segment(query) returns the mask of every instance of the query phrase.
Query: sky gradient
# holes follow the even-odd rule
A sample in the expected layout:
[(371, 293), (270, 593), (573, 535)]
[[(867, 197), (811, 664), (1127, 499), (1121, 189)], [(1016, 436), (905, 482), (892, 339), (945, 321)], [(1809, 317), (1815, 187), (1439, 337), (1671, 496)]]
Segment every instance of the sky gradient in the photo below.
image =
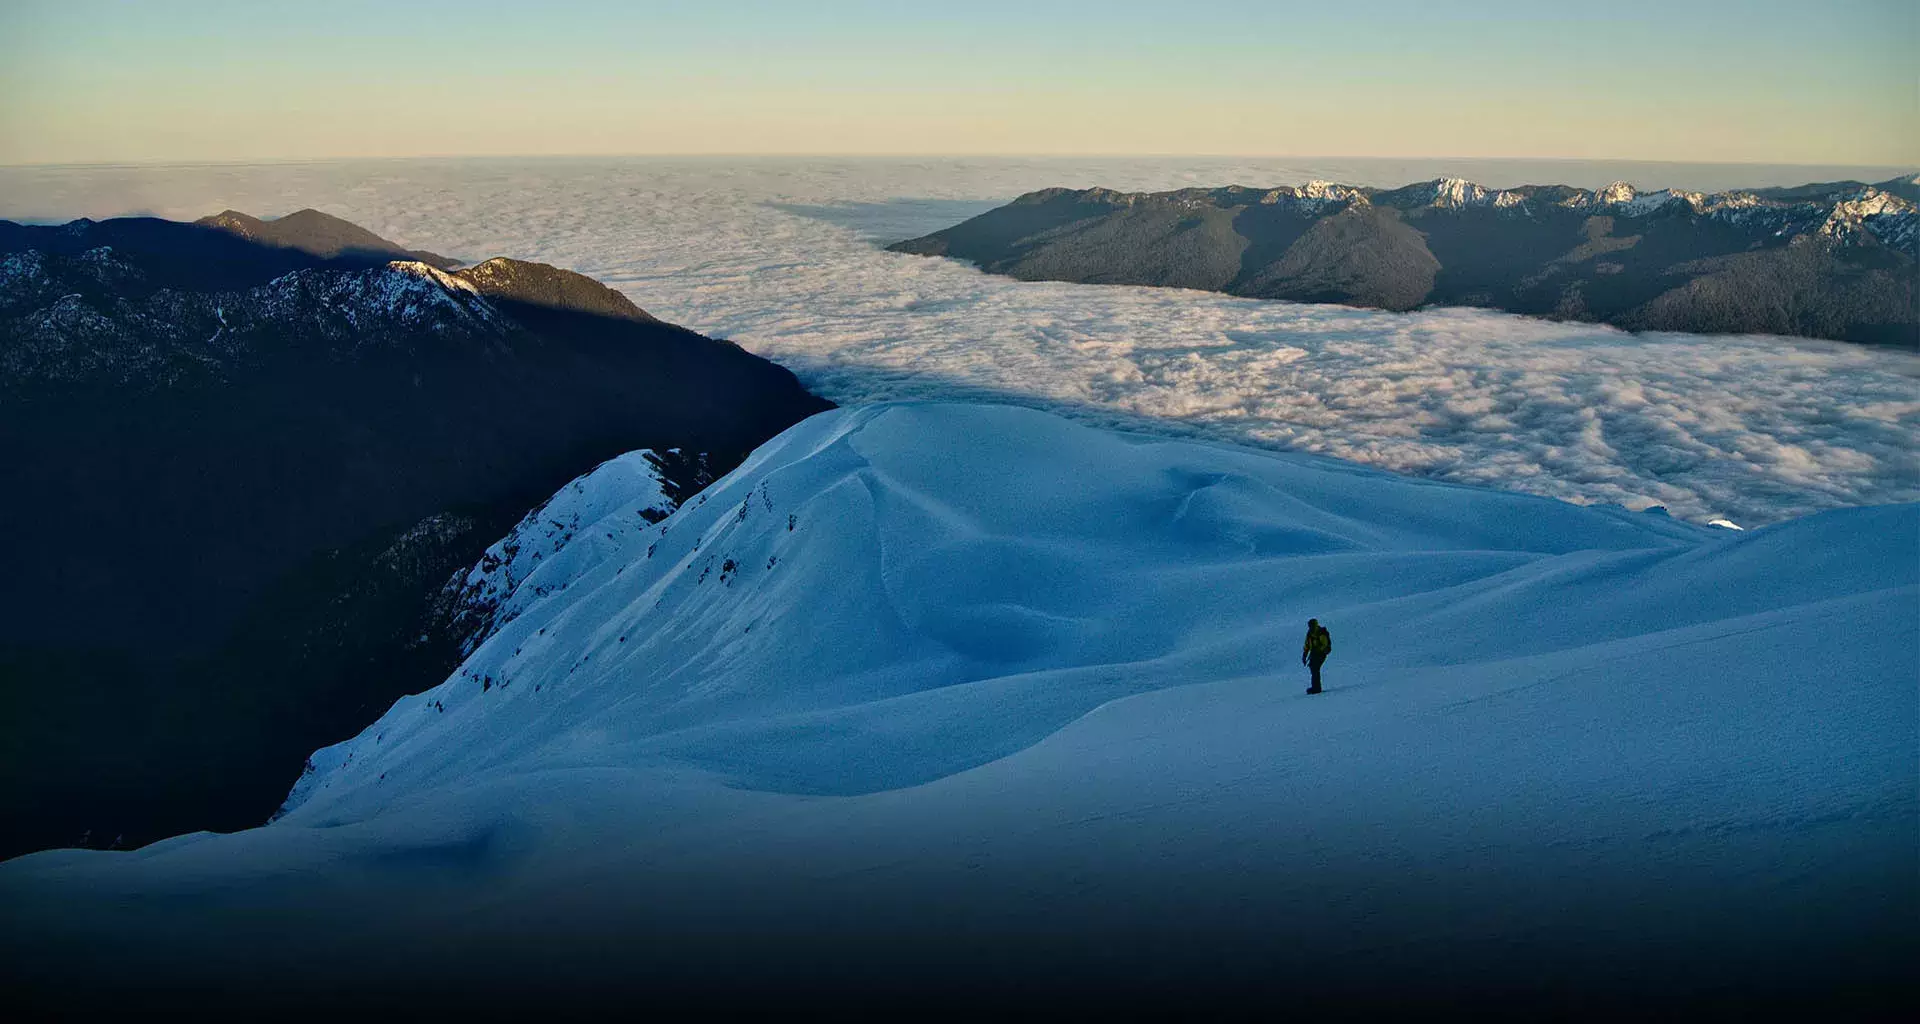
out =
[(922, 154), (1195, 154), (1495, 157), (1920, 166), (1920, 5), (1908, 0), (1834, 0), (1824, 3), (1611, 0), (1606, 3), (1367, 2), (1294, 4), (1263, 0), (1225, 0), (1198, 12), (1163, 3), (981, 0), (929, 5), (869, 2), (547, 3), (335, 0), (326, 4), (187, 0), (3, 0), (0, 16), (0, 164), (303, 159), (480, 154), (745, 153)]

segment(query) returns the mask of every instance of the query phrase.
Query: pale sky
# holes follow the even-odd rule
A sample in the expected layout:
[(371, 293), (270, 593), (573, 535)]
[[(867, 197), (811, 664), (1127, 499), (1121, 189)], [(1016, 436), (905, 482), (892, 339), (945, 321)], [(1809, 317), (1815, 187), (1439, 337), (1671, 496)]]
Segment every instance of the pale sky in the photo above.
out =
[(1207, 4), (985, 0), (929, 4), (818, 0), (811, 3), (417, 0), (280, 3), (269, 0), (0, 0), (0, 164), (304, 159), (479, 154), (1224, 154), (1264, 156), (1522, 157), (1920, 166), (1920, 0), (1609, 0), (1572, 3), (1220, 0)]

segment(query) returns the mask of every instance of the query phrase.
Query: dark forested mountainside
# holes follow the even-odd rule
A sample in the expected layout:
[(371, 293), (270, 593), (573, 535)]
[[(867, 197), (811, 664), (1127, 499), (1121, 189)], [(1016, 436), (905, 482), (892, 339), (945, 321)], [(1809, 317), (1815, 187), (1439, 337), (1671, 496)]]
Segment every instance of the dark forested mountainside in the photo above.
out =
[(228, 214), (192, 225), (143, 217), (46, 227), (0, 224), (0, 530), (14, 542), (0, 585), (0, 796), (9, 825), (0, 856), (78, 842), (131, 845), (187, 830), (251, 827), (272, 813), (311, 750), (355, 733), (399, 695), (438, 683), (458, 660), (458, 638), (436, 621), (432, 604), (444, 584), (554, 489), (603, 460), (640, 447), (706, 454), (705, 472), (724, 473), (762, 441), (829, 404), (807, 393), (790, 373), (733, 345), (655, 320), (614, 290), (560, 268), (503, 259), (448, 273), (455, 261), (407, 250), (323, 214), (265, 222)]
[(1916, 304), (1916, 246), (1920, 244), (1920, 179), (1901, 178), (1872, 185), (1852, 181), (1709, 195), (1675, 190), (1640, 193), (1622, 182), (1594, 191), (1555, 185), (1493, 190), (1453, 178), (1385, 190), (1317, 182), (1302, 187), (1193, 189), (1147, 194), (1098, 189), (1038, 191), (953, 227), (891, 246), (895, 251), (967, 259), (987, 271), (1023, 279), (1187, 287), (1253, 297), (1403, 310), (1429, 305), (1479, 306), (1538, 316), (1602, 322), (1636, 330), (1782, 334), (1901, 346), (1920, 345), (1920, 308)]

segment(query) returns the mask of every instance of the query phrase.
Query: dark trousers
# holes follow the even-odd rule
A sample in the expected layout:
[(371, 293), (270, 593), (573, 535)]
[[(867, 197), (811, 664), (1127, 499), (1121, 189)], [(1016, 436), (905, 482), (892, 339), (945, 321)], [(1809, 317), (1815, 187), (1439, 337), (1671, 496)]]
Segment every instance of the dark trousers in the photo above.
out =
[(1312, 654), (1307, 662), (1311, 672), (1311, 678), (1310, 691), (1319, 691), (1321, 687), (1320, 669), (1326, 658), (1325, 654)]

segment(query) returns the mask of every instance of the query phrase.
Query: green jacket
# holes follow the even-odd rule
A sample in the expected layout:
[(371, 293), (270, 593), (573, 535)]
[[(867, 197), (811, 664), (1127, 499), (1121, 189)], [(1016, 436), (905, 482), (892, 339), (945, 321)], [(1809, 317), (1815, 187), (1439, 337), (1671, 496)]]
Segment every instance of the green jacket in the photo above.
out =
[(1324, 626), (1309, 627), (1303, 646), (1303, 657), (1310, 657), (1316, 655), (1324, 657), (1330, 654), (1332, 647), (1330, 633)]

